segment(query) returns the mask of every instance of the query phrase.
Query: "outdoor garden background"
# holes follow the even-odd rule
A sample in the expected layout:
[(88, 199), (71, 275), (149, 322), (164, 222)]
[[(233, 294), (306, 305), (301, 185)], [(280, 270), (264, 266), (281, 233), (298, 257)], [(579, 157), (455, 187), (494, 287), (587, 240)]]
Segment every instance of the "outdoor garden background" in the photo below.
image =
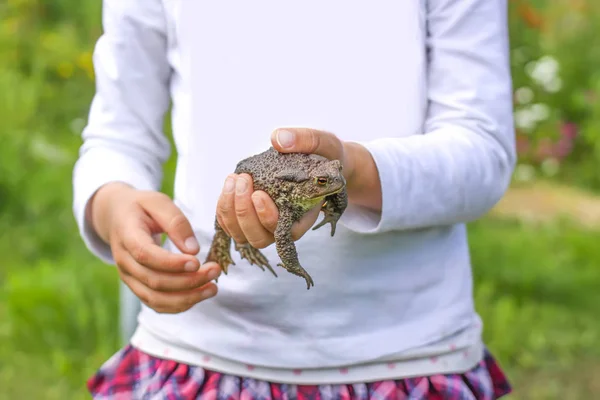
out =
[[(514, 176), (514, 186), (490, 216), (470, 225), (477, 307), (484, 320), (486, 342), (511, 375), (518, 399), (600, 399), (600, 362), (600, 100), (600, 4), (599, 0), (510, 0), (512, 62), (520, 160)], [(118, 280), (114, 269), (103, 265), (89, 254), (79, 237), (71, 212), (71, 175), (94, 86), (94, 74), (91, 60), (94, 42), (101, 33), (101, 1), (51, 0), (2, 0), (0, 4), (0, 399), (87, 399), (84, 384), (89, 375), (118, 348)], [(173, 165), (170, 161), (164, 190), (170, 193)]]

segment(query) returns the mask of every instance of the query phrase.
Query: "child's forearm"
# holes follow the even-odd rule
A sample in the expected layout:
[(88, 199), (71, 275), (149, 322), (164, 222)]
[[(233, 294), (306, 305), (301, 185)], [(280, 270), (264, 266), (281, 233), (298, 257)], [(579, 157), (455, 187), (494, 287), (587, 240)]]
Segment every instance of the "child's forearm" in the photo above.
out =
[(350, 203), (370, 209), (376, 212), (380, 212), (382, 207), (382, 191), (378, 169), (373, 158), (368, 150), (363, 146), (354, 142), (344, 142), (344, 151), (347, 155), (347, 158), (351, 163), (348, 179), (347, 189)]

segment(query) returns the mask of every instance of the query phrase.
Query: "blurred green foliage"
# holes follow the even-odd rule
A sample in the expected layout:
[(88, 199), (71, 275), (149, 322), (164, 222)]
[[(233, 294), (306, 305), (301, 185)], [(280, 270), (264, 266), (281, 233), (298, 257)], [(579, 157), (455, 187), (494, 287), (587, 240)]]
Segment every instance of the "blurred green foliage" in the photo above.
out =
[[(118, 278), (113, 268), (104, 266), (85, 249), (77, 231), (71, 211), (71, 174), (94, 88), (92, 58), (94, 42), (101, 33), (101, 3), (66, 0), (5, 0), (0, 6), (0, 241), (0, 398), (65, 399), (86, 398), (85, 381), (118, 347)], [(487, 218), (470, 225), (474, 267), (476, 303), (485, 323), (485, 335), (489, 346), (521, 390), (518, 397), (526, 399), (568, 399), (591, 398), (592, 389), (581, 364), (585, 363), (600, 376), (600, 323), (597, 318), (600, 281), (598, 233), (583, 230), (566, 221), (543, 226)], [(592, 0), (511, 1), (511, 37), (520, 158), (516, 180), (528, 181), (541, 174), (599, 190), (600, 174), (596, 172), (600, 157), (600, 106), (595, 98), (600, 88), (600, 50), (594, 43), (600, 20), (600, 6)], [(167, 166), (165, 192), (171, 192), (173, 157)], [(567, 393), (563, 385), (573, 385)]]
[(594, 66), (600, 64), (600, 44), (597, 40), (600, 29), (600, 3), (592, 0), (510, 0), (511, 58), (515, 95), (515, 114), (520, 162), (515, 175), (516, 180), (527, 181), (540, 177), (557, 179), (596, 191), (600, 190), (600, 174), (597, 169), (600, 162), (600, 101), (600, 71)]

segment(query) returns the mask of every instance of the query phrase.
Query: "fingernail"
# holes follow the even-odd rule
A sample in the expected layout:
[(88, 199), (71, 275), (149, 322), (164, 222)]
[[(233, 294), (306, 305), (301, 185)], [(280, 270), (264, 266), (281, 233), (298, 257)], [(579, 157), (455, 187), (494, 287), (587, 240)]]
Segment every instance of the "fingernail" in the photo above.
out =
[(185, 240), (184, 244), (186, 248), (190, 251), (195, 251), (199, 250), (199, 244), (197, 240), (194, 236), (192, 236)]
[(225, 193), (229, 193), (233, 192), (235, 185), (234, 179), (230, 177), (228, 177), (225, 182), (223, 189), (223, 190)]
[(214, 268), (210, 270), (209, 270), (207, 274), (208, 279), (211, 280), (215, 279), (216, 278), (220, 275), (220, 269), (218, 268)]
[(253, 197), (253, 203), (256, 210), (260, 212), (264, 211), (265, 207), (264, 200), (259, 197)]
[(238, 194), (242, 194), (246, 192), (247, 188), (247, 183), (246, 179), (242, 178), (238, 178), (236, 182), (236, 193)]
[(215, 293), (213, 288), (207, 288), (203, 290), (202, 289), (201, 296), (205, 298), (211, 298), (217, 293)]
[(277, 133), (277, 141), (279, 145), (283, 148), (289, 148), (293, 146), (294, 144), (294, 135), (292, 132), (285, 130), (279, 130)]
[(192, 272), (194, 272), (198, 270), (198, 267), (196, 263), (192, 261), (189, 261), (185, 263), (184, 267), (185, 271)]

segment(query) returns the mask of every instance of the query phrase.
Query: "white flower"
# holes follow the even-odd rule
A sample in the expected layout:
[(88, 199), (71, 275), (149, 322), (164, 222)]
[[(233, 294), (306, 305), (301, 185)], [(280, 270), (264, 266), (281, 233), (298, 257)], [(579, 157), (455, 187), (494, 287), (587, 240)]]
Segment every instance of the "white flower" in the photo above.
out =
[(558, 63), (553, 57), (549, 56), (545, 56), (532, 63), (528, 64), (528, 71), (527, 71), (531, 78), (541, 83), (548, 82), (552, 80), (557, 77), (559, 69)]
[(532, 89), (528, 87), (520, 87), (522, 88), (518, 88), (515, 92), (516, 101), (520, 104), (522, 104), (522, 105), (531, 103), (534, 97), (534, 93)]
[(531, 131), (536, 127), (537, 121), (536, 115), (532, 112), (530, 108), (524, 108), (514, 112), (515, 123), (518, 128), (527, 131)]
[(530, 106), (530, 110), (533, 116), (536, 120), (538, 122), (543, 121), (549, 118), (550, 114), (550, 109), (546, 104), (538, 103), (537, 103)]
[(551, 81), (545, 84), (544, 87), (547, 92), (554, 93), (559, 92), (562, 87), (562, 81), (560, 78), (556, 78)]
[(543, 56), (538, 60), (527, 64), (525, 68), (527, 74), (537, 83), (543, 87), (546, 91), (554, 93), (559, 91), (562, 86), (562, 82), (559, 76), (559, 65), (556, 59), (550, 56)]
[(556, 159), (552, 158), (548, 158), (542, 162), (541, 167), (542, 172), (548, 177), (552, 177), (558, 173), (560, 164), (559, 163)]
[(518, 164), (515, 169), (514, 177), (516, 181), (521, 182), (528, 182), (532, 181), (535, 177), (535, 170), (533, 166), (526, 164)]
[(543, 121), (549, 118), (551, 110), (546, 104), (541, 103), (538, 103), (519, 109), (514, 112), (515, 123), (518, 128), (524, 131), (531, 131), (536, 127), (538, 123)]

